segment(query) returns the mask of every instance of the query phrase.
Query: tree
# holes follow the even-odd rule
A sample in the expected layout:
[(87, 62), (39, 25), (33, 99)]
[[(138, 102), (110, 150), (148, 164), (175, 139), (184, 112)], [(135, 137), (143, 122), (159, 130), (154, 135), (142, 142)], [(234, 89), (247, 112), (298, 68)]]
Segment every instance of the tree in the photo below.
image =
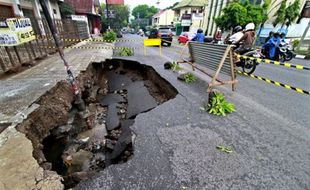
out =
[(223, 30), (228, 30), (232, 29), (236, 26), (239, 25), (244, 26), (252, 21), (256, 26), (263, 22), (264, 19), (266, 19), (265, 14), (264, 8), (262, 6), (250, 3), (248, 0), (242, 1), (234, 0), (236, 1), (231, 2), (228, 6), (223, 9), (223, 14), (219, 17), (215, 19), (215, 21), (218, 27), (219, 27)]
[(280, 23), (283, 25), (281, 27), (282, 29), (286, 19), (285, 17), (286, 7), (287, 0), (283, 0), (280, 6), (280, 7), (277, 12), (274, 16), (276, 16), (276, 18), (274, 22), (273, 23), (274, 28), (276, 25)]
[[(129, 17), (130, 13), (129, 7), (126, 5), (109, 5), (109, 11), (113, 10), (115, 13), (116, 17), (114, 18), (107, 19), (105, 14), (102, 14), (102, 25), (103, 29), (107, 29), (109, 25), (113, 29), (119, 30), (123, 27), (127, 26), (128, 24)], [(102, 11), (106, 9), (106, 4), (101, 4)]]
[(260, 27), (259, 31), (257, 35), (259, 37), (261, 33), (262, 29), (263, 28), (265, 23), (268, 19), (269, 12), (267, 12), (270, 6), (271, 2), (271, 0), (265, 0), (263, 6), (262, 4), (263, 12), (263, 19), (261, 24)]
[(158, 9), (153, 6), (149, 7), (149, 6), (145, 4), (143, 5), (139, 5), (135, 7), (132, 11), (132, 14), (136, 19), (139, 18), (141, 19), (146, 18), (150, 19), (153, 15), (157, 13)]
[(67, 17), (66, 16), (74, 14), (74, 10), (72, 6), (69, 4), (65, 2), (62, 2), (59, 4), (60, 12), (63, 18)]
[(294, 3), (288, 6), (285, 11), (285, 18), (287, 29), (292, 23), (293, 22), (294, 22), (299, 15), (300, 9), (300, 0), (295, 0)]

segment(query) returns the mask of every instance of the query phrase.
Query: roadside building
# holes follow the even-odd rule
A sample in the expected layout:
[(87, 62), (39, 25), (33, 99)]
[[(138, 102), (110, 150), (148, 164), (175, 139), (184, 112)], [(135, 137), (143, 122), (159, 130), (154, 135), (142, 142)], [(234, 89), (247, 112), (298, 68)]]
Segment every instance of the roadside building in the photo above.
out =
[(99, 0), (64, 0), (64, 1), (72, 6), (76, 15), (83, 15), (87, 17), (88, 21), (89, 28), (91, 33), (94, 34), (98, 34), (100, 33), (101, 25), (101, 13), (100, 4)]
[(180, 23), (181, 31), (182, 32), (190, 31), (192, 32), (196, 32), (197, 30), (198, 29), (203, 27), (203, 21), (204, 9), (207, 3), (207, 0), (184, 0), (180, 2), (172, 9), (175, 11), (176, 19), (175, 17), (176, 23)]
[(173, 10), (169, 9), (167, 10), (161, 10), (152, 17), (152, 25), (155, 26), (172, 26), (173, 24), (175, 12)]
[(217, 30), (217, 27), (215, 22), (215, 18), (220, 16), (223, 9), (225, 7), (229, 4), (230, 0), (220, 0), (222, 1), (216, 0), (208, 0), (208, 4), (207, 2), (204, 12), (204, 16), (203, 29), (204, 30), (206, 35), (213, 36)]

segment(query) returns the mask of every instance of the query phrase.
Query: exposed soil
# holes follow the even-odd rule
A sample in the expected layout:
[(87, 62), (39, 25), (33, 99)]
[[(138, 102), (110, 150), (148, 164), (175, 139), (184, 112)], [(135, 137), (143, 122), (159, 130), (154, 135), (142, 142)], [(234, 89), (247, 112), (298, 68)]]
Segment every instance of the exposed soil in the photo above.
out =
[(34, 149), (33, 156), (44, 169), (55, 171), (64, 178), (64, 184), (67, 189), (74, 187), (82, 180), (89, 178), (97, 172), (112, 164), (117, 164), (126, 162), (134, 155), (134, 142), (135, 134), (131, 131), (130, 126), (134, 124), (134, 120), (137, 115), (141, 113), (147, 112), (159, 105), (173, 98), (177, 95), (177, 90), (157, 73), (152, 67), (140, 64), (138, 62), (123, 60), (117, 60), (113, 59), (100, 63), (93, 63), (88, 67), (86, 71), (80, 74), (77, 79), (82, 92), (82, 98), (85, 103), (86, 109), (82, 109), (76, 101), (74, 96), (67, 81), (60, 82), (36, 102), (40, 107), (30, 114), (26, 120), (16, 128), (23, 133), (32, 141)]

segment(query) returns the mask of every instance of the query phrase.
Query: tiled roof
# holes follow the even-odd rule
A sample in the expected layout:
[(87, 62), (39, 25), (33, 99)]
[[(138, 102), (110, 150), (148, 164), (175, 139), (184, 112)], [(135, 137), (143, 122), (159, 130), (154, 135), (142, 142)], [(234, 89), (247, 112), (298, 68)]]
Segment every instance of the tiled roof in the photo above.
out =
[(202, 7), (206, 5), (208, 1), (209, 0), (184, 0), (180, 2), (172, 9), (179, 9), (185, 7)]

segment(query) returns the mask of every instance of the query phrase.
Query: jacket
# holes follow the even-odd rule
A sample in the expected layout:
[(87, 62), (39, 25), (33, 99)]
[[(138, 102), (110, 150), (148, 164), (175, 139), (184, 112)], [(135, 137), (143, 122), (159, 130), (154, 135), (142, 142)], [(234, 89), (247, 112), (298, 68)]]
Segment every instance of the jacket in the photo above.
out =
[(205, 37), (203, 33), (197, 33), (196, 36), (191, 40), (194, 41), (198, 41), (200, 43), (204, 43), (204, 39)]
[(247, 48), (249, 48), (253, 46), (256, 38), (256, 34), (254, 30), (252, 30), (245, 32), (245, 33), (238, 42), (235, 43), (238, 44), (241, 42), (243, 42), (243, 46)]

